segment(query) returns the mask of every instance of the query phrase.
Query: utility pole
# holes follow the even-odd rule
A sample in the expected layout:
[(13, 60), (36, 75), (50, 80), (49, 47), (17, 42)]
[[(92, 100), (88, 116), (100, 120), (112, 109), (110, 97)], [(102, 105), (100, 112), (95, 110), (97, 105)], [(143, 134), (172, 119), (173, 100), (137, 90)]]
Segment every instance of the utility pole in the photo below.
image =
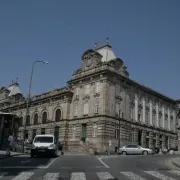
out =
[(26, 128), (27, 118), (29, 113), (29, 109), (31, 94), (31, 90), (32, 80), (34, 68), (35, 64), (38, 63), (48, 64), (48, 62), (46, 61), (35, 61), (32, 66), (32, 68), (30, 78), (29, 88), (28, 95), (26, 102), (26, 113), (25, 120), (23, 138), (23, 145), (22, 149), (24, 153), (24, 144), (26, 133)]

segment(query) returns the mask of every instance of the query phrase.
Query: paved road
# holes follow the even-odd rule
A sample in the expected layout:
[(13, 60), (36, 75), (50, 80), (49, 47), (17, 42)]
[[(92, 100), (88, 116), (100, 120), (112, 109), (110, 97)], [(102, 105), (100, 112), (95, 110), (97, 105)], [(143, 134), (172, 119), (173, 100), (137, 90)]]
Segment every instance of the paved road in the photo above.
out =
[(72, 156), (60, 156), (57, 158), (33, 158), (33, 159), (28, 156), (21, 156), (9, 158), (5, 160), (0, 161), (0, 180), (39, 180), (106, 180), (110, 179), (119, 180), (175, 180), (180, 180), (180, 171), (176, 170), (173, 166), (166, 164), (166, 160), (170, 159), (176, 156), (161, 156), (129, 156), (103, 157), (89, 156), (85, 155), (79, 156), (74, 155)]

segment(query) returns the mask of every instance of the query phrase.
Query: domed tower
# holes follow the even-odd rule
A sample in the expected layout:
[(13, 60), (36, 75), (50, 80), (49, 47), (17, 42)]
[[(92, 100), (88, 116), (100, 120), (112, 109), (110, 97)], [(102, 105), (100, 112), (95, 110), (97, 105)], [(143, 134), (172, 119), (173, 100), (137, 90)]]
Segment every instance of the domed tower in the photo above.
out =
[(23, 98), (23, 95), (20, 89), (19, 84), (17, 81), (12, 81), (12, 83), (8, 88), (9, 92), (8, 96), (12, 98), (16, 101), (17, 101)]

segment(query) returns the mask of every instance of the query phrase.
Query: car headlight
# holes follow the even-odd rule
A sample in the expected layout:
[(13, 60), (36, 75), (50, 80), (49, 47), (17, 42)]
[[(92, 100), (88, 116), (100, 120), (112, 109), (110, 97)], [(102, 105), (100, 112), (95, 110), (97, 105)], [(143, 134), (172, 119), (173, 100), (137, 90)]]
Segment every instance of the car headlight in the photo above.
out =
[(54, 149), (56, 147), (54, 146), (56, 145), (52, 144), (47, 148), (50, 149)]

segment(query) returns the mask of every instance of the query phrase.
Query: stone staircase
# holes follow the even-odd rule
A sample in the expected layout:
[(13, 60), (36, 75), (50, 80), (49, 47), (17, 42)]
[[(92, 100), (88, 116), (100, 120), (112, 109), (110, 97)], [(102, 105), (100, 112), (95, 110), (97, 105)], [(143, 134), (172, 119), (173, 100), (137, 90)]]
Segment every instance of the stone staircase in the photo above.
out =
[(89, 154), (94, 155), (95, 155), (96, 152), (95, 151), (92, 146), (89, 142), (84, 143), (83, 141), (80, 141), (80, 146), (82, 146)]
[(85, 142), (85, 143), (82, 141), (78, 140), (76, 141), (68, 142), (67, 146), (68, 144), (68, 147), (67, 152), (71, 154), (75, 154), (90, 155), (95, 155), (96, 152), (95, 151), (92, 146), (89, 142)]

